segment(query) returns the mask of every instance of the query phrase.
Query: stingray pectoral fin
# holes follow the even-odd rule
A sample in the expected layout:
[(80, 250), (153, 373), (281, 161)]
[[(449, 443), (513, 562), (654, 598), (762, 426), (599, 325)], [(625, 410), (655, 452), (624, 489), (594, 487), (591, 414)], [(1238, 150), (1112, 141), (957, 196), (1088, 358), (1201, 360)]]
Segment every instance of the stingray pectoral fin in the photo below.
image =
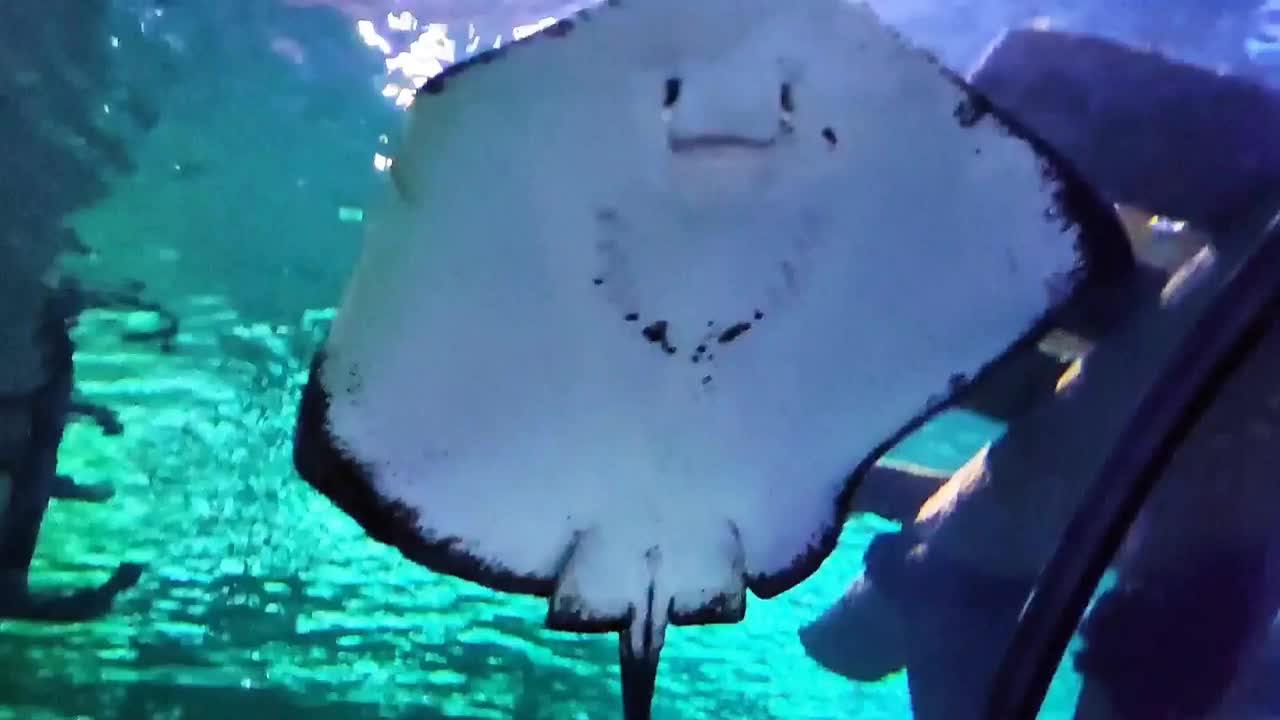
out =
[(637, 551), (629, 533), (593, 529), (579, 534), (571, 546), (557, 579), (556, 589), (550, 602), (546, 625), (551, 629), (581, 632), (620, 632), (619, 656), (624, 712), (626, 720), (648, 720), (667, 625), (734, 623), (744, 618), (746, 582), (743, 547), (735, 527), (729, 522), (704, 525), (703, 542), (684, 547), (680, 553), (666, 552), (661, 544)]
[(104, 585), (100, 586), (99, 590), (109, 594), (113, 597), (118, 594), (135, 586), (140, 579), (145, 568), (145, 564), (126, 562), (119, 565), (113, 574)]

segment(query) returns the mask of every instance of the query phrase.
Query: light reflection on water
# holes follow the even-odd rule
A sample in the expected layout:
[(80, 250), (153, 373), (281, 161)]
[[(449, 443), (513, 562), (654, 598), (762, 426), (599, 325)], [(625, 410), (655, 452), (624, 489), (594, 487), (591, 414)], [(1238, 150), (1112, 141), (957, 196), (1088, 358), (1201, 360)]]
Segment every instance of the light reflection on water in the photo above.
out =
[(382, 92), (385, 97), (394, 98), (397, 106), (406, 107), (412, 103), (414, 91), (450, 65), (484, 49), (499, 48), (506, 40), (517, 41), (541, 31), (556, 21), (555, 17), (544, 17), (533, 23), (517, 25), (505, 32), (487, 35), (472, 22), (464, 26), (422, 21), (407, 9), (398, 13), (389, 12), (384, 15), (356, 19), (356, 29), (365, 44), (384, 55), (388, 81)]

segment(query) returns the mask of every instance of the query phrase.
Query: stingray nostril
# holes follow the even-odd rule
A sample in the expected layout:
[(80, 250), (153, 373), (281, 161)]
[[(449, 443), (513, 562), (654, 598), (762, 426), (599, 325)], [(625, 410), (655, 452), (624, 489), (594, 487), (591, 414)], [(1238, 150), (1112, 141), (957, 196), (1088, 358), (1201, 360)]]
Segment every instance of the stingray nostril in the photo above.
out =
[(682, 83), (679, 77), (670, 77), (665, 82), (664, 107), (669, 108), (673, 106), (679, 98)]
[(795, 109), (792, 87), (790, 83), (783, 83), (781, 87), (780, 96), (780, 102), (782, 110), (786, 113), (792, 113)]
[(837, 138), (834, 130), (830, 127), (824, 127), (821, 132), (822, 136), (829, 144), (833, 146), (837, 144)]

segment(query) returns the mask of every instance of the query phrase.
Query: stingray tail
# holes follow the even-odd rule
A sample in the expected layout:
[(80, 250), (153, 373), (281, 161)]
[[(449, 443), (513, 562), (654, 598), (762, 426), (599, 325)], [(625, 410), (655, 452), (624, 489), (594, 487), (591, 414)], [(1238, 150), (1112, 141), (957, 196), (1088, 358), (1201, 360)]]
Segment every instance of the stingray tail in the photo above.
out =
[(653, 695), (655, 690), (660, 648), (652, 645), (647, 636), (638, 648), (634, 643), (630, 629), (620, 632), (619, 653), (623, 707), (625, 720), (650, 720)]
[[(624, 720), (650, 720), (661, 649), (664, 644), (666, 630), (674, 614), (674, 598), (662, 586), (660, 568), (661, 562), (659, 549), (655, 546), (645, 552), (646, 571), (621, 573), (610, 563), (612, 547), (607, 539), (602, 540), (598, 530), (594, 529), (577, 534), (557, 577), (557, 584), (549, 606), (547, 628), (576, 632), (618, 632), (621, 688)], [(628, 598), (627, 609), (619, 613), (619, 598)]]

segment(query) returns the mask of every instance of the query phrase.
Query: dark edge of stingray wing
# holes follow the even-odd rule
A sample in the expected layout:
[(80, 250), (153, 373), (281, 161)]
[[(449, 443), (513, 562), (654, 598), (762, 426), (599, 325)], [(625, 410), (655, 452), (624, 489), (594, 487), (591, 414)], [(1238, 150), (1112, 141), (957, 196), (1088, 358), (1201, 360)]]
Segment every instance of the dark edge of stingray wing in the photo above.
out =
[[(1054, 326), (1043, 331), (1059, 330), (1092, 340), (1105, 335), (1124, 319), (1136, 273), (1144, 272), (1137, 262), (1129, 237), (1111, 205), (1069, 159), (1009, 111), (1004, 110), (960, 76), (940, 66), (941, 73), (966, 94), (966, 99), (955, 109), (957, 120), (967, 128), (989, 119), (1009, 135), (1028, 143), (1041, 161), (1044, 180), (1055, 187), (1053, 207), (1048, 209), (1048, 216), (1062, 219), (1064, 229), (1076, 228), (1076, 250), (1081, 262), (1069, 279), (1071, 290), (1066, 300), (1051, 310)], [(954, 405), (1005, 422), (1013, 421), (1036, 403), (1053, 396), (1055, 383), (1070, 363), (1050, 357), (1033, 345), (1002, 355), (980, 382), (974, 382)]]
[(1105, 335), (1124, 318), (1125, 299), (1134, 276), (1140, 269), (1127, 233), (1114, 210), (1070, 160), (1010, 113), (1003, 110), (959, 76), (940, 68), (944, 75), (967, 95), (954, 112), (959, 124), (969, 128), (984, 121), (995, 122), (1005, 133), (1028, 144), (1040, 159), (1044, 182), (1054, 187), (1054, 205), (1046, 210), (1046, 217), (1061, 219), (1064, 230), (1075, 229), (1075, 243), (1079, 264), (1068, 279), (1071, 288), (1066, 300), (1050, 310), (1051, 326), (1041, 328), (1032, 343), (1016, 346), (996, 360), (992, 367), (966, 389), (963, 399), (951, 404), (1008, 423), (1027, 411), (1032, 405), (1053, 395), (1054, 385), (1069, 363), (1050, 357), (1038, 349), (1037, 341), (1053, 329), (1090, 339)]
[[(1125, 283), (1137, 265), (1127, 234), (1111, 203), (1107, 202), (1071, 161), (1011, 113), (1002, 109), (958, 75), (939, 65), (939, 71), (966, 94), (966, 98), (955, 110), (956, 121), (964, 127), (973, 127), (985, 119), (993, 121), (1010, 136), (1026, 142), (1040, 159), (1043, 180), (1054, 187), (1052, 207), (1046, 209), (1046, 217), (1060, 219), (1064, 230), (1076, 228), (1076, 247), (1080, 262), (1073, 280), (1073, 294)], [(1094, 306), (1093, 314), (1082, 318), (1109, 325), (1107, 314)]]
[(519, 40), (480, 52), (460, 62), (452, 64), (429, 79), (416, 93), (416, 99), (421, 99), (425, 95), (438, 95), (444, 91), (448, 82), (469, 69), (478, 65), (486, 65), (503, 56), (513, 48), (526, 46), (550, 38), (559, 38), (568, 35), (579, 22), (588, 22), (601, 6), (618, 6), (620, 0), (604, 0), (596, 5), (576, 11), (541, 30)]
[(687, 612), (679, 612), (674, 609), (674, 602), (669, 609), (668, 616), (671, 624), (680, 626), (699, 625), (732, 624), (740, 622), (745, 618), (746, 606), (740, 595), (720, 594), (706, 602), (696, 610)]
[(554, 578), (535, 575), (518, 575), (498, 569), (457, 547), (458, 538), (431, 540), (422, 537), (417, 513), (401, 502), (381, 496), (372, 483), (372, 471), (340, 449), (329, 427), (330, 396), (320, 380), (325, 356), (323, 350), (315, 355), (299, 407), (293, 452), (295, 468), (303, 479), (356, 521), (372, 539), (396, 548), (408, 559), (435, 571), (478, 583), (498, 591), (541, 596), (550, 596), (554, 589)]
[[(856, 492), (869, 469), (892, 448), (945, 409), (980, 403), (1012, 368), (1027, 363), (1029, 354), (1039, 354), (1038, 343), (1050, 331), (1063, 327), (1087, 336), (1101, 334), (1120, 319), (1115, 306), (1138, 268), (1124, 228), (1114, 210), (1066, 159), (1028, 128), (1004, 112), (931, 55), (917, 50), (927, 57), (940, 73), (963, 91), (965, 97), (955, 110), (955, 119), (962, 127), (974, 127), (983, 121), (994, 122), (1012, 137), (1025, 141), (1041, 161), (1043, 182), (1053, 187), (1051, 206), (1045, 208), (1046, 218), (1061, 220), (1064, 233), (1073, 229), (1079, 263), (1068, 279), (1070, 288), (1064, 299), (1045, 313), (999, 355), (971, 378), (952, 378), (952, 386), (859, 461), (850, 473), (833, 506), (833, 520), (820, 538), (788, 568), (778, 573), (748, 576), (748, 586), (756, 596), (767, 599), (781, 594), (811, 576), (834, 550)], [(900, 34), (887, 27), (904, 45), (908, 45)]]

